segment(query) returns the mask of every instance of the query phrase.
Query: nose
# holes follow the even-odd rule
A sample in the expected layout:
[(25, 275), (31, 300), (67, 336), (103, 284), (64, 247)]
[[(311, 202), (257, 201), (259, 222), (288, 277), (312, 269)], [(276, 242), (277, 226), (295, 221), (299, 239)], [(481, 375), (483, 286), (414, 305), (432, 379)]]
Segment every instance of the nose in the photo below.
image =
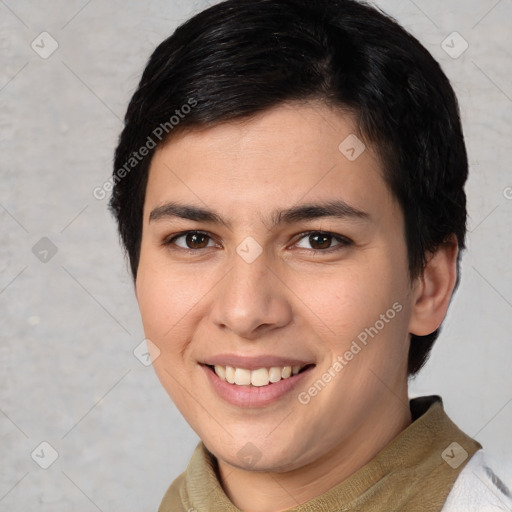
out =
[(235, 252), (230, 262), (230, 270), (216, 288), (211, 311), (211, 318), (218, 328), (231, 331), (239, 337), (254, 341), (261, 336), (290, 323), (292, 319), (292, 310), (289, 300), (289, 291), (277, 270), (270, 267), (264, 252), (251, 263)]

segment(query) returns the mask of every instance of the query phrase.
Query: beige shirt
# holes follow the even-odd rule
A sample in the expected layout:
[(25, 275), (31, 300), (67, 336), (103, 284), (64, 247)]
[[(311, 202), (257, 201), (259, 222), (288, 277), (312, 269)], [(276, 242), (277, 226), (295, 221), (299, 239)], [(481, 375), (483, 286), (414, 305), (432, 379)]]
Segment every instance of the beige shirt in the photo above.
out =
[[(441, 398), (436, 395), (410, 400), (413, 422), (367, 464), (348, 478), (329, 490), (307, 502), (289, 509), (289, 512), (332, 512), (353, 511), (376, 512), (440, 512), (457, 477), (473, 454), (481, 448), (480, 444), (461, 431), (449, 418), (444, 411)], [(218, 480), (216, 459), (200, 442), (197, 447), (186, 470), (171, 484), (160, 505), (159, 512), (241, 512), (227, 497)]]

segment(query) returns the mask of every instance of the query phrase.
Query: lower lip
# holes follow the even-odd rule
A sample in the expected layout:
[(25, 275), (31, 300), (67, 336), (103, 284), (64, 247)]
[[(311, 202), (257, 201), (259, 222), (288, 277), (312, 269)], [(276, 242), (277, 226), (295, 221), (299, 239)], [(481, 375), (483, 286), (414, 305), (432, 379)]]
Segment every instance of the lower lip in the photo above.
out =
[(276, 402), (294, 390), (298, 386), (313, 367), (312, 366), (300, 373), (286, 379), (282, 379), (278, 382), (259, 387), (253, 386), (239, 386), (222, 380), (207, 365), (201, 365), (207, 377), (217, 393), (221, 398), (233, 405), (240, 407), (253, 408), (266, 406)]

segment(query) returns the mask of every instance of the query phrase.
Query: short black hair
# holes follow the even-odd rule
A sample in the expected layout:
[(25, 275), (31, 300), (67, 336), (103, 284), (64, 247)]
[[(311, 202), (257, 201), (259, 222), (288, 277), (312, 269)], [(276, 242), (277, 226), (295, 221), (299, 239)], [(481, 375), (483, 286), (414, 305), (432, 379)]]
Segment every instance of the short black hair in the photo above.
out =
[[(222, 122), (249, 117), (285, 102), (318, 100), (354, 113), (360, 136), (377, 151), (383, 163), (384, 178), (404, 214), (410, 277), (420, 276), (428, 255), (455, 235), (458, 241), (457, 286), (459, 281), (460, 253), (465, 247), (466, 223), (466, 198), (464, 187), (468, 172), (468, 162), (456, 96), (440, 66), (418, 40), (401, 27), (394, 19), (367, 4), (353, 0), (227, 0), (202, 11), (178, 27), (152, 54), (126, 112), (124, 125), (115, 154), (113, 177), (114, 185), (110, 207), (117, 220), (121, 239), (129, 258), (132, 274), (136, 280), (141, 244), (144, 201), (150, 163), (155, 150), (175, 133), (188, 129), (213, 126)], [(412, 335), (408, 366), (409, 375), (414, 375), (424, 365), (440, 329), (426, 336)]]

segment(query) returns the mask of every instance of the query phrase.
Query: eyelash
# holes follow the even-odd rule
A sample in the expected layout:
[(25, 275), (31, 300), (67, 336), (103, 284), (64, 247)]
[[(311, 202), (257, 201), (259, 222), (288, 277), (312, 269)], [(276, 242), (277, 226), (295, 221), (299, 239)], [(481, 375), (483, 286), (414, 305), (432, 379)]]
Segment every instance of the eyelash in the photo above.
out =
[[(332, 237), (335, 241), (339, 242), (339, 245), (325, 249), (305, 249), (301, 248), (299, 249), (321, 253), (331, 253), (353, 245), (353, 241), (341, 235), (325, 231), (314, 230), (305, 232), (299, 234), (295, 244), (304, 238), (316, 234)], [(191, 231), (186, 231), (173, 235), (162, 242), (162, 245), (169, 247), (174, 245), (173, 250), (179, 250), (191, 253), (196, 253), (203, 250), (208, 249), (208, 247), (198, 249), (184, 248), (175, 245), (175, 241), (180, 238), (190, 234), (196, 234), (205, 236), (212, 240), (214, 239), (207, 232), (195, 230), (189, 230)]]

